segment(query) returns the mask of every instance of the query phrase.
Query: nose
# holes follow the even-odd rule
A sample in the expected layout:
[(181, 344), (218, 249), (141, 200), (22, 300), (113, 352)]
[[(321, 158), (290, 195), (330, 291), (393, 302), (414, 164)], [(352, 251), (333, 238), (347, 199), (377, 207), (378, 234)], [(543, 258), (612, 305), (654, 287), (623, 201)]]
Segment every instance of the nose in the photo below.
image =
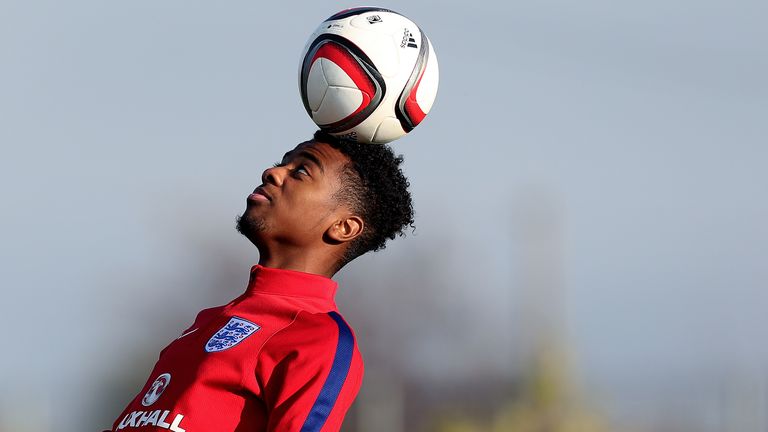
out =
[(261, 179), (263, 184), (272, 184), (276, 186), (281, 186), (285, 175), (285, 167), (278, 166), (272, 167), (263, 171)]

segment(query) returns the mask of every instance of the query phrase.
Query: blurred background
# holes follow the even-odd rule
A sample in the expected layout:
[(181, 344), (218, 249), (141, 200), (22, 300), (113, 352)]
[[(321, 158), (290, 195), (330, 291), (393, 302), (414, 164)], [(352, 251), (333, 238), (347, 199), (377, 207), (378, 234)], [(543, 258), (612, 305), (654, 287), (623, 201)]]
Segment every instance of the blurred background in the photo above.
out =
[[(366, 364), (366, 381), (345, 423), (345, 431), (512, 432), (747, 432), (768, 430), (768, 199), (768, 26), (768, 2), (755, 0), (539, 1), (391, 1), (382, 4), (414, 19), (432, 39), (441, 65), (440, 90), (433, 110), (422, 125), (392, 146), (405, 157), (417, 211), (416, 232), (356, 261), (338, 275), (340, 309), (356, 331)], [(307, 37), (322, 19), (349, 5), (335, 2), (0, 0), (0, 270), (2, 347), (0, 351), (0, 432), (95, 431), (106, 429), (145, 382), (161, 348), (189, 325), (199, 309), (226, 303), (244, 290), (250, 266), (259, 259), (256, 250), (234, 231), (234, 221), (265, 168), (315, 131), (300, 101), (297, 86), (298, 60)]]

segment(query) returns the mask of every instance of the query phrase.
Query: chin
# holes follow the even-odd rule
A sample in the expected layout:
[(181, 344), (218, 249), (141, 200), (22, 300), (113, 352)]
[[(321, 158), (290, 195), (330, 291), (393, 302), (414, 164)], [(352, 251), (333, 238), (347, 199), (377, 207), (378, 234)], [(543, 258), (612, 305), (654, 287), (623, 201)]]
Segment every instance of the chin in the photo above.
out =
[(247, 238), (253, 243), (258, 245), (259, 244), (263, 234), (266, 230), (267, 226), (266, 222), (263, 218), (245, 213), (241, 216), (237, 218), (236, 225), (237, 231)]

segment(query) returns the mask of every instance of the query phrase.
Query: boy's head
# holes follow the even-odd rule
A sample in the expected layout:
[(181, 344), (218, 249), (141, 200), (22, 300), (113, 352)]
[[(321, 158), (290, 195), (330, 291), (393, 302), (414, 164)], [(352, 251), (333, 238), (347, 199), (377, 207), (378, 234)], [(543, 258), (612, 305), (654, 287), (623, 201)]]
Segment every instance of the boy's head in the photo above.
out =
[(401, 171), (402, 156), (396, 156), (387, 145), (360, 144), (337, 139), (318, 131), (312, 140), (304, 142), (286, 154), (280, 162), (262, 173), (262, 184), (249, 196), (245, 213), (238, 218), (237, 229), (257, 246), (262, 254), (286, 254), (300, 260), (303, 253), (332, 259), (336, 271), (353, 259), (367, 252), (383, 249), (386, 241), (404, 233), (406, 227), (413, 224), (413, 209), (408, 180)]

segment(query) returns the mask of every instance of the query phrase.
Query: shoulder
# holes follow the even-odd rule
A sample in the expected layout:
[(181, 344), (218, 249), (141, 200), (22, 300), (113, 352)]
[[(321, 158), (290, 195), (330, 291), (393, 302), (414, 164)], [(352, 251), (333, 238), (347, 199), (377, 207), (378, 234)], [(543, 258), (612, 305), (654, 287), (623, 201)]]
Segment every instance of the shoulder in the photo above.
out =
[(358, 351), (357, 344), (354, 332), (351, 327), (337, 311), (324, 312), (315, 312), (299, 311), (291, 323), (276, 333), (264, 347), (273, 352), (289, 352), (299, 353), (303, 351), (314, 352), (324, 352), (331, 354), (339, 350), (348, 351)]
[(276, 370), (287, 369), (302, 369), (306, 374), (327, 373), (329, 369), (339, 370), (350, 370), (362, 376), (363, 360), (353, 330), (337, 311), (317, 313), (301, 311), (290, 324), (274, 334), (263, 346), (259, 354), (257, 369), (265, 376), (270, 375)]
[(264, 401), (270, 412), (270, 430), (339, 430), (343, 418), (356, 396), (361, 386), (364, 372), (362, 360), (351, 328), (337, 311), (316, 313), (303, 311), (298, 313), (292, 323), (274, 335), (266, 344), (258, 363), (255, 376)]
[(276, 385), (290, 392), (307, 385), (320, 387), (324, 382), (334, 388), (348, 387), (353, 395), (360, 386), (364, 372), (364, 364), (352, 329), (338, 312), (315, 313), (303, 311), (298, 313), (292, 323), (273, 335), (263, 347), (260, 353), (256, 370), (257, 379), (263, 386)]

